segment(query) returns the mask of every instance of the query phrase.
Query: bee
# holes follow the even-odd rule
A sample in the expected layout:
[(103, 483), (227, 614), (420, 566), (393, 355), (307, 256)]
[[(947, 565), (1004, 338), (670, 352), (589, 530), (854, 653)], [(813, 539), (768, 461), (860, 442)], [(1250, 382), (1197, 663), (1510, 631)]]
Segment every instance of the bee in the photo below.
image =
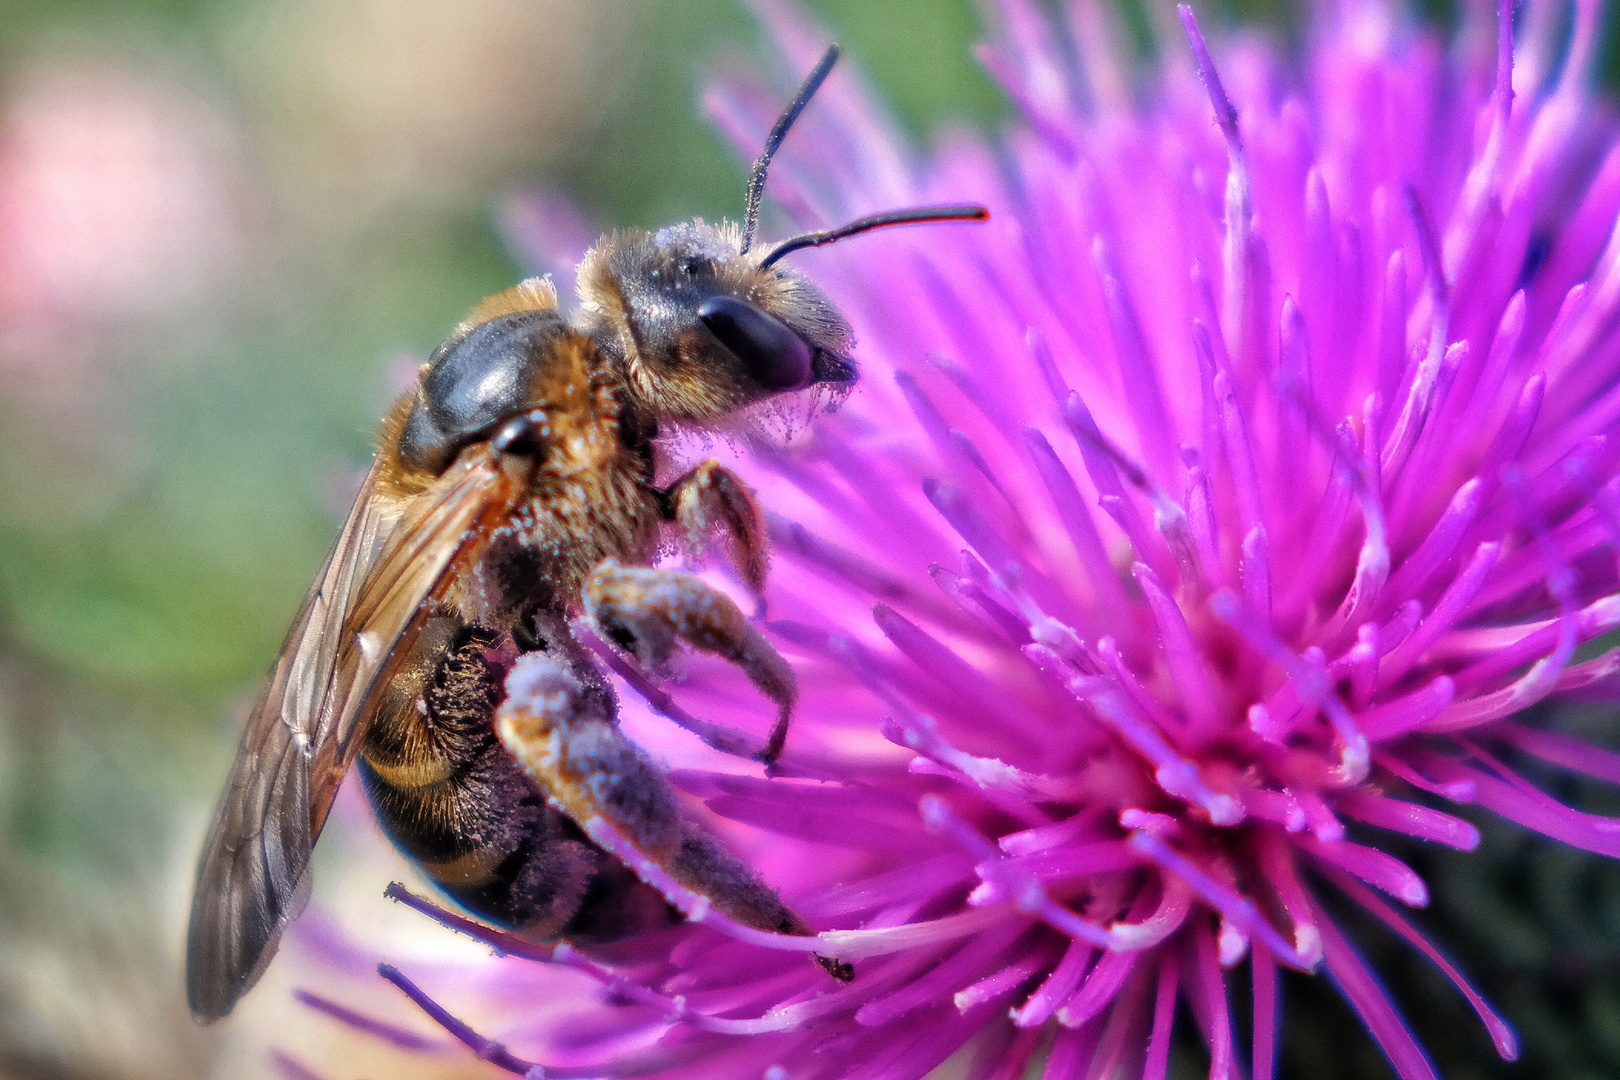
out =
[[(449, 898), (483, 920), (538, 941), (606, 942), (665, 926), (678, 917), (666, 899), (586, 835), (593, 820), (605, 821), (673, 878), (737, 921), (769, 932), (812, 933), (771, 888), (681, 809), (665, 775), (618, 729), (616, 697), (572, 626), (577, 618), (654, 669), (682, 642), (734, 662), (777, 708), (759, 759), (772, 764), (782, 749), (797, 694), (793, 671), (731, 599), (689, 574), (649, 565), (670, 536), (698, 553), (718, 539), (756, 597), (765, 587), (767, 545), (762, 514), (746, 484), (711, 458), (659, 488), (660, 426), (711, 427), (734, 422), (759, 402), (811, 388), (837, 395), (856, 381), (847, 321), (816, 285), (781, 262), (788, 253), (895, 224), (986, 219), (980, 206), (919, 208), (880, 214), (754, 250), (760, 201), (771, 157), (838, 57), (831, 46), (777, 121), (751, 173), (743, 224), (690, 222), (604, 236), (577, 267), (579, 309), (565, 316), (549, 279), (531, 279), (483, 300), (421, 367), (417, 384), (384, 417), (379, 450), (336, 542), (294, 621), (247, 727), (200, 862), (188, 933), (187, 990), (193, 1016), (204, 1024), (225, 1015), (260, 976), (308, 894), (310, 857), (343, 777), (353, 766), (385, 831)], [(524, 704), (502, 701), (521, 680)]]

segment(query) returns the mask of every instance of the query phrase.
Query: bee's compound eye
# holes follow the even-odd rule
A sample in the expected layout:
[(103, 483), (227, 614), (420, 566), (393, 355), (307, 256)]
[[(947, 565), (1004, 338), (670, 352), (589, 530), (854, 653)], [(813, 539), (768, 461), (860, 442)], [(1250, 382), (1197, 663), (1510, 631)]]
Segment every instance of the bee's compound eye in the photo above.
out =
[(697, 309), (698, 317), (724, 346), (742, 361), (750, 378), (766, 390), (779, 392), (799, 389), (809, 384), (812, 374), (813, 348), (784, 323), (767, 313), (743, 301), (728, 296), (716, 296), (704, 301)]
[(543, 413), (536, 411), (506, 421), (499, 426), (490, 440), (490, 445), (499, 452), (536, 458), (543, 456), (549, 435), (549, 426)]

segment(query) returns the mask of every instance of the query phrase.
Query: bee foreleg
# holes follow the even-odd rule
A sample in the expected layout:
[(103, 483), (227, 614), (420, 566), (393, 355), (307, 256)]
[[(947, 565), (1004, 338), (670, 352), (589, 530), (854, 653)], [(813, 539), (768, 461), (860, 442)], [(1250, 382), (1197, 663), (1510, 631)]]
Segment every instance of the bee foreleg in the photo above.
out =
[(739, 666), (755, 686), (778, 707), (778, 716), (760, 759), (772, 764), (781, 752), (798, 692), (793, 670), (730, 598), (693, 575), (665, 569), (622, 565), (610, 558), (598, 566), (582, 591), (586, 616), (601, 634), (633, 652), (642, 663), (656, 668), (668, 659), (677, 640), (684, 640), (695, 648), (718, 655)]
[(680, 532), (688, 556), (696, 557), (705, 551), (713, 534), (718, 530), (724, 530), (733, 563), (745, 582), (757, 595), (763, 593), (768, 557), (768, 545), (763, 515), (752, 492), (742, 480), (711, 458), (696, 466), (670, 486), (664, 495), (670, 517)]
[(495, 715), (495, 731), (502, 744), (559, 808), (588, 832), (592, 820), (604, 820), (683, 886), (710, 899), (716, 909), (736, 921), (762, 930), (805, 936), (812, 931), (754, 871), (724, 848), (709, 832), (685, 814), (666, 776), (638, 746), (623, 736), (602, 696), (590, 692), (567, 665), (543, 653), (522, 655), (506, 679), (507, 697)]

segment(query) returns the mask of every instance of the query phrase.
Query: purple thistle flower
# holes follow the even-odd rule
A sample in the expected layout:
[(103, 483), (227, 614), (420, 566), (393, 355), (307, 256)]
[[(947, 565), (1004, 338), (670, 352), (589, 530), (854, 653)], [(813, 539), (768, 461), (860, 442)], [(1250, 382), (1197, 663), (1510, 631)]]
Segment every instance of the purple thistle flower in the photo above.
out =
[[(769, 630), (798, 673), (803, 695), (779, 778), (764, 779), (678, 735), (651, 711), (758, 729), (761, 706), (733, 671), (698, 660), (669, 698), (624, 666), (626, 724), (678, 765), (674, 779), (822, 936), (776, 937), (730, 923), (648, 865), (639, 867), (699, 924), (590, 956), (484, 938), (567, 971), (515, 976), (509, 960), (429, 996), (392, 968), (391, 978), (490, 1061), (536, 1076), (920, 1077), (954, 1054), (964, 1076), (1016, 1078), (1044, 1058), (1043, 1076), (1164, 1075), (1177, 1001), (1188, 1003), (1218, 1076), (1274, 1075), (1279, 966), (1329, 974), (1404, 1080), (1435, 1075), (1395, 1006), (1329, 913), (1328, 895), (1361, 907), (1435, 962), (1474, 1007), (1504, 1059), (1518, 1052), (1510, 1028), (1397, 910), (1427, 904), (1422, 877), (1376, 843), (1394, 833), (1469, 851), (1480, 836), (1453, 808), (1473, 805), (1595, 854), (1620, 855), (1620, 822), (1559, 804), (1509, 764), (1525, 758), (1620, 783), (1620, 756), (1526, 724), (1525, 709), (1553, 698), (1620, 699), (1620, 653), (1577, 653), (1620, 625), (1620, 149), (1610, 113), (1587, 93), (1597, 5), (1578, 2), (1570, 39), (1557, 41), (1548, 5), (1528, 5), (1515, 51), (1508, 3), (1446, 45), (1376, 2), (1320, 6), (1297, 64), (1249, 41), (1212, 56), (1189, 10), (1154, 82), (1134, 91), (1100, 3), (1076, 2), (1065, 40), (1023, 0), (1001, 0), (1002, 38), (981, 55), (1023, 113), (999, 153), (964, 138), (917, 171), (854, 77), (836, 74), (781, 151), (771, 192), (800, 227), (896, 206), (979, 199), (995, 216), (985, 228), (903, 230), (796, 257), (853, 320), (861, 345), (862, 389), (784, 450), (760, 450), (744, 465), (773, 521)], [(759, 145), (780, 97), (730, 82), (710, 94), (710, 111), (746, 154)], [(808, 69), (826, 42), (788, 7), (760, 2), (790, 72)], [(476, 1033), (447, 1012), (455, 993), (501, 1000)], [(1237, 979), (1251, 982), (1252, 1043), (1235, 1032), (1227, 997)], [(855, 981), (839, 986), (805, 958), (812, 951), (853, 960)]]

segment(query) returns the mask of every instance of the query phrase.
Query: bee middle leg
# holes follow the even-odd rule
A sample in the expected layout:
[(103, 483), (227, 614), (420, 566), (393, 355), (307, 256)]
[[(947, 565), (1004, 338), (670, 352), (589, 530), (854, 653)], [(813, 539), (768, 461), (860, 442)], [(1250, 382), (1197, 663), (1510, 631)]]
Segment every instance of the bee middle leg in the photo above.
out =
[(757, 688), (779, 708), (777, 718), (760, 759), (773, 764), (782, 750), (798, 691), (794, 671), (730, 598), (693, 575), (661, 568), (622, 565), (609, 558), (598, 565), (582, 590), (586, 617), (601, 634), (634, 653), (642, 663), (656, 668), (668, 660), (678, 639), (737, 664)]
[(547, 654), (531, 653), (521, 657), (506, 679), (507, 697), (495, 715), (495, 732), (501, 743), (566, 815), (585, 829), (594, 819), (604, 820), (679, 883), (709, 899), (716, 909), (734, 920), (757, 929), (806, 936), (813, 932), (758, 875), (685, 814), (666, 776), (647, 755), (618, 729), (611, 700), (584, 684), (567, 662)]

